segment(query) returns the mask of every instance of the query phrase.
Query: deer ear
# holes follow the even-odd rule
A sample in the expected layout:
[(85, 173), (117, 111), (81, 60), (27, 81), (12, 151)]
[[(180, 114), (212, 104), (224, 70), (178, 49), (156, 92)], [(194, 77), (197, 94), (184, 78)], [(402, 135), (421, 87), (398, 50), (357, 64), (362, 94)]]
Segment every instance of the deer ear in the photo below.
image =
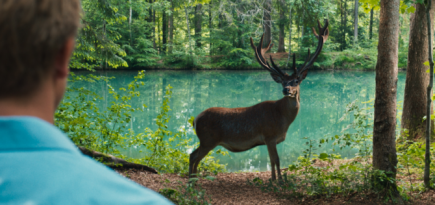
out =
[(300, 82), (306, 78), (308, 71), (307, 69), (306, 71), (302, 72), (300, 76), (299, 75), (299, 80)]
[(270, 73), (271, 77), (273, 78), (275, 82), (280, 83), (282, 83), (282, 78), (280, 76), (273, 73)]

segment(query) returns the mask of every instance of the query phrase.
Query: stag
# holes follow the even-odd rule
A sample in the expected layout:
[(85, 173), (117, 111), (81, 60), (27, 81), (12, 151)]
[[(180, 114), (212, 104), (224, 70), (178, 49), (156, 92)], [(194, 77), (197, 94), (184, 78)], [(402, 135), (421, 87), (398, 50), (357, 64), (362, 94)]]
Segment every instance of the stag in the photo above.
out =
[(212, 107), (200, 113), (194, 120), (194, 127), (200, 142), (200, 146), (190, 154), (189, 175), (191, 177), (197, 173), (197, 168), (200, 161), (216, 146), (220, 145), (232, 152), (240, 152), (245, 151), (260, 145), (266, 145), (268, 150), (272, 169), (272, 180), (276, 180), (275, 169), (276, 167), (279, 179), (281, 179), (280, 162), (276, 146), (285, 140), (288, 128), (295, 119), (298, 113), (300, 106), (300, 83), (306, 78), (309, 68), (311, 67), (321, 51), (324, 43), (327, 39), (329, 34), (328, 25), (328, 20), (325, 19), (325, 24), (323, 28), (318, 20), (319, 34), (312, 28), (314, 34), (318, 40), (318, 46), (312, 58), (310, 60), (310, 52), (308, 49), (308, 55), (302, 67), (297, 69), (295, 65), (295, 55), (293, 55), (293, 67), (294, 73), (290, 75), (281, 70), (274, 62), (271, 55), (270, 57), (271, 65), (265, 60), (264, 55), (273, 45), (269, 44), (266, 48), (262, 48), (263, 40), (262, 36), (258, 47), (255, 46), (251, 37), (251, 45), (255, 52), (256, 58), (262, 67), (269, 71), (274, 81), (282, 85), (284, 97), (276, 101), (265, 101), (250, 107), (232, 108)]

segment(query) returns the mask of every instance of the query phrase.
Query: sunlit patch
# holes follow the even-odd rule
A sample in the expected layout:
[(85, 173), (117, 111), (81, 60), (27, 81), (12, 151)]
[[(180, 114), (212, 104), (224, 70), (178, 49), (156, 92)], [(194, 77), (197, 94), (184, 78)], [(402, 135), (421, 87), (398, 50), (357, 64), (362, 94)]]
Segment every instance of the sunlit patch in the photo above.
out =
[(24, 205), (36, 205), (37, 203), (33, 201), (28, 201), (24, 203), (22, 204)]
[(186, 151), (186, 153), (191, 154), (193, 152), (193, 148), (188, 148)]

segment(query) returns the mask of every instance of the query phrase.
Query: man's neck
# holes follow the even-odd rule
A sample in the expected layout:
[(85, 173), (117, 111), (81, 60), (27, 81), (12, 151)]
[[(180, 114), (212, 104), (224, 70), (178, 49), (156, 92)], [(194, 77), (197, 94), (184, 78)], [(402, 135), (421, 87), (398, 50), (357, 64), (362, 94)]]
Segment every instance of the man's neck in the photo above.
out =
[(41, 88), (36, 92), (30, 96), (22, 97), (9, 97), (11, 98), (0, 99), (0, 116), (30, 116), (39, 118), (53, 124), (54, 122), (55, 102), (53, 92), (50, 92), (51, 90), (45, 86), (41, 86)]

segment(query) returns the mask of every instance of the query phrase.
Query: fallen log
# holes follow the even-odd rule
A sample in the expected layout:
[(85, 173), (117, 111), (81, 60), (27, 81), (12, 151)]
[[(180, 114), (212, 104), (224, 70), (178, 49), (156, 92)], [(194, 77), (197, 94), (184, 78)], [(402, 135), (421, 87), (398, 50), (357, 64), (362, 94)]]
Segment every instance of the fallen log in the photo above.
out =
[(104, 163), (107, 166), (113, 169), (121, 168), (123, 169), (127, 169), (131, 168), (141, 170), (147, 171), (153, 173), (158, 174), (157, 170), (153, 168), (140, 164), (139, 164), (128, 162), (124, 160), (113, 156), (114, 155), (107, 154), (103, 154), (103, 153), (87, 149), (87, 148), (79, 146), (79, 150), (85, 155), (89, 156), (95, 159), (100, 162)]

